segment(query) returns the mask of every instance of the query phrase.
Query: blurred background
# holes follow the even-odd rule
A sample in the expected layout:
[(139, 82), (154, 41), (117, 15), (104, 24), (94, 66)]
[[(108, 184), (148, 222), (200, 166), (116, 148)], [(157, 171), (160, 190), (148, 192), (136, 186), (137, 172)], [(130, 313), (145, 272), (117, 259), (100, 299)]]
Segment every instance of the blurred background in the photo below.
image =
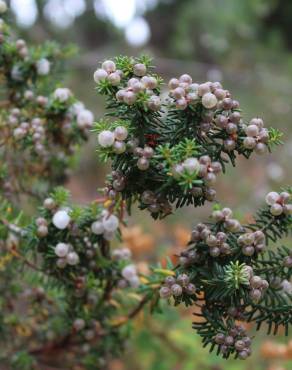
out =
[[(240, 159), (236, 169), (230, 167), (227, 175), (221, 177), (217, 185), (218, 198), (222, 204), (234, 208), (241, 219), (248, 218), (262, 202), (266, 192), (292, 183), (291, 163), (292, 159), (292, 36), (292, 0), (33, 0), (11, 0), (10, 4), (16, 21), (16, 33), (31, 42), (40, 43), (49, 39), (57, 40), (63, 44), (72, 43), (77, 45), (79, 51), (70, 63), (65, 77), (66, 83), (95, 113), (97, 118), (103, 114), (104, 102), (95, 92), (92, 75), (99, 61), (119, 54), (138, 55), (146, 52), (154, 57), (157, 70), (167, 80), (188, 72), (196, 82), (219, 81), (239, 100), (246, 121), (258, 115), (263, 118), (267, 127), (272, 126), (283, 131), (285, 144), (263, 158), (254, 155), (250, 161)], [(112, 363), (112, 370), (205, 370), (258, 370), (292, 370), (292, 341), (282, 336), (276, 339), (257, 334), (255, 353), (250, 360), (243, 362), (224, 362), (201, 347), (199, 338), (191, 328), (192, 310), (166, 308), (166, 314), (147, 318), (147, 327), (142, 316), (134, 324), (134, 340), (130, 342), (125, 357)], [(155, 263), (162, 260), (166, 254), (171, 256), (187, 243), (190, 230), (198, 221), (208, 217), (211, 207), (207, 205), (202, 209), (186, 209), (180, 210), (163, 222), (153, 222), (147, 213), (136, 212), (129, 220), (131, 226), (124, 234), (125, 242), (132, 250), (142, 269), (146, 262)], [(71, 175), (67, 185), (70, 189), (76, 202), (85, 203), (95, 198), (97, 187), (102, 186), (107, 169), (99, 163), (95, 151), (96, 140), (93, 134), (90, 142), (82, 150), (77, 168)]]

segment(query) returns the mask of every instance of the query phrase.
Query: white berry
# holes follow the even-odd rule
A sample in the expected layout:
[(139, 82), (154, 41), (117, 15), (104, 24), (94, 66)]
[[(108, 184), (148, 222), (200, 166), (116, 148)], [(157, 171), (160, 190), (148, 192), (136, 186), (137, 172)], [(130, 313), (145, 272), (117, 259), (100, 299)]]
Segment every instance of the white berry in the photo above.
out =
[(105, 130), (101, 132), (100, 133), (98, 136), (98, 141), (99, 145), (105, 148), (108, 147), (112, 146), (115, 140), (115, 138), (114, 133), (108, 130)]
[(94, 234), (99, 235), (103, 234), (104, 230), (104, 226), (103, 226), (102, 222), (98, 221), (94, 221), (96, 222), (93, 222), (91, 226), (91, 230)]
[(140, 280), (138, 276), (134, 276), (128, 280), (131, 287), (134, 288), (138, 288), (140, 284)]
[(75, 330), (79, 331), (83, 329), (84, 329), (85, 325), (85, 321), (82, 319), (79, 318), (77, 319), (73, 322), (73, 326)]
[(58, 243), (55, 248), (55, 254), (59, 257), (64, 257), (68, 254), (69, 250), (69, 245), (64, 243)]
[(106, 72), (110, 73), (115, 72), (116, 68), (116, 66), (114, 62), (110, 60), (107, 60), (102, 63), (102, 70), (103, 68)]
[(110, 215), (103, 218), (102, 223), (105, 230), (109, 232), (113, 232), (117, 230), (119, 226), (119, 222), (118, 218), (114, 215)]
[(84, 128), (91, 127), (94, 121), (94, 116), (92, 112), (88, 110), (84, 110), (80, 112), (79, 112), (77, 116), (77, 124), (79, 128)]
[(117, 154), (121, 154), (125, 152), (126, 150), (126, 146), (124, 142), (122, 141), (115, 141), (113, 145), (113, 151)]
[(272, 205), (276, 203), (280, 199), (280, 195), (276, 192), (270, 192), (270, 194), (269, 192), (265, 198), (265, 200), (268, 205)]
[(141, 63), (138, 63), (134, 65), (133, 70), (134, 74), (137, 76), (141, 77), (145, 75), (147, 70), (147, 69), (145, 65)]
[(216, 107), (217, 103), (217, 99), (215, 95), (211, 93), (207, 93), (203, 95), (202, 100), (202, 104), (205, 108), (210, 109)]
[(71, 252), (67, 254), (66, 259), (66, 260), (68, 264), (74, 266), (72, 265), (77, 265), (79, 262), (79, 257), (77, 253), (75, 252)]
[(195, 158), (188, 158), (183, 162), (183, 166), (186, 171), (190, 173), (194, 173), (194, 172), (199, 170), (200, 169), (200, 165), (199, 161)]
[(52, 221), (55, 227), (62, 230), (66, 228), (69, 224), (71, 219), (67, 212), (64, 210), (59, 210), (61, 211), (57, 211), (54, 215)]
[(93, 77), (95, 82), (98, 83), (101, 81), (103, 81), (108, 77), (108, 73), (103, 69), (97, 69), (94, 73)]
[(147, 104), (150, 110), (151, 109), (153, 111), (158, 111), (161, 107), (161, 101), (159, 97), (155, 95), (152, 95), (148, 100)]
[(116, 139), (121, 141), (126, 140), (126, 139), (128, 135), (128, 131), (126, 127), (122, 126), (117, 126), (114, 131), (114, 134)]
[(115, 72), (111, 73), (108, 77), (108, 81), (109, 81), (111, 85), (116, 86), (118, 86), (120, 82), (121, 79), (119, 74), (120, 73)]
[(38, 75), (45, 76), (43, 75), (48, 75), (50, 71), (50, 62), (45, 58), (43, 58), (38, 61), (37, 60), (36, 66)]
[(68, 100), (71, 96), (72, 95), (71, 91), (67, 88), (57, 88), (54, 93), (54, 97), (55, 99), (61, 101), (59, 102), (64, 102)]
[(271, 214), (274, 216), (278, 216), (282, 214), (283, 212), (283, 208), (280, 204), (276, 203), (272, 205), (270, 209)]
[(124, 267), (121, 273), (123, 277), (127, 280), (129, 280), (135, 277), (137, 274), (136, 266), (132, 264), (130, 265), (126, 265), (128, 266)]

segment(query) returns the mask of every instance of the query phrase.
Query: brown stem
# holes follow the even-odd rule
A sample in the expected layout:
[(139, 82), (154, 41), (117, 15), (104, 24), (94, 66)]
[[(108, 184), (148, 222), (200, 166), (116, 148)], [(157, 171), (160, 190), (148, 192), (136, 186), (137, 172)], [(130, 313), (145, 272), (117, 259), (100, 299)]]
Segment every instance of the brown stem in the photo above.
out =
[(125, 319), (121, 322), (116, 323), (118, 324), (113, 325), (114, 328), (117, 328), (123, 325), (131, 319), (132, 319), (139, 314), (144, 307), (145, 305), (149, 300), (149, 296), (146, 295), (133, 310), (129, 312)]

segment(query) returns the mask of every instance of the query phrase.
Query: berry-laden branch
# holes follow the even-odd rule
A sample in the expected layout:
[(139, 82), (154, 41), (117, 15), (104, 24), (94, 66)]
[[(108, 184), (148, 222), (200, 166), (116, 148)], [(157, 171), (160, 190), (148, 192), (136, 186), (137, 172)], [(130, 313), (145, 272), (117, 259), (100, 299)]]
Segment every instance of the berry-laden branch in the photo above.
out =
[[(215, 183), (219, 174), (226, 171), (228, 162), (235, 165), (238, 154), (249, 158), (252, 153), (263, 154), (281, 142), (281, 133), (274, 128), (266, 129), (261, 118), (254, 118), (247, 123), (243, 119), (239, 104), (219, 82), (196, 83), (186, 74), (170, 80), (165, 94), (162, 77), (155, 74), (151, 59), (146, 56), (135, 58), (123, 56), (104, 61), (94, 74), (98, 92), (106, 97), (107, 115), (93, 125), (94, 117), (59, 81), (67, 51), (53, 42), (37, 47), (29, 47), (24, 40), (12, 40), (6, 20), (6, 1), (0, 0), (0, 74), (4, 99), (0, 103), (0, 195), (0, 297), (1, 363), (16, 369), (38, 369), (49, 353), (49, 361), (60, 359), (65, 368), (106, 369), (110, 359), (121, 354), (133, 320), (146, 306), (161, 313), (160, 300), (165, 297), (176, 304), (199, 305), (201, 319), (192, 325), (203, 338), (203, 345), (209, 345), (227, 359), (231, 354), (244, 360), (251, 354), (251, 341), (244, 328), (236, 321), (255, 322), (258, 330), (264, 322), (275, 332), (283, 325), (287, 332), (291, 322), (291, 252), (283, 244), (274, 249), (271, 244), (291, 234), (291, 189), (268, 194), (266, 207), (260, 209), (252, 224), (244, 225), (234, 218), (230, 209), (215, 206), (211, 222), (197, 225), (191, 236), (188, 248), (182, 252), (177, 266), (168, 261), (166, 268), (159, 266), (146, 275), (142, 274), (132, 260), (130, 249), (121, 246), (120, 225), (126, 226), (126, 210), (130, 213), (132, 204), (137, 203), (141, 209), (147, 209), (155, 219), (166, 217), (176, 208), (191, 204), (195, 207), (216, 199)], [(90, 204), (80, 207), (71, 203), (68, 190), (54, 185), (63, 183), (77, 147), (85, 141), (91, 126), (98, 136), (98, 154), (103, 161), (112, 160), (112, 170), (107, 179), (103, 194)], [(33, 217), (22, 211), (22, 195), (28, 196), (38, 208)], [(114, 238), (118, 241), (119, 247), (112, 246)]]
[[(44, 183), (46, 193), (48, 186), (64, 181), (65, 171), (73, 162), (73, 156), (78, 145), (84, 143), (88, 135), (88, 131), (94, 120), (93, 114), (85, 108), (83, 104), (76, 99), (70, 89), (60, 86), (59, 75), (63, 69), (63, 60), (72, 53), (69, 48), (62, 48), (55, 43), (50, 42), (38, 47), (29, 47), (24, 40), (19, 39), (15, 41), (11, 38), (9, 26), (1, 18), (0, 27), (1, 36), (0, 45), (0, 62), (1, 96), (0, 125), (1, 147), (0, 183), (7, 196), (15, 199), (15, 194), (20, 193), (41, 198), (39, 182)], [(39, 190), (34, 189), (33, 179), (37, 184)]]
[[(237, 325), (236, 321), (249, 322), (256, 322), (258, 331), (263, 323), (268, 323), (268, 333), (272, 331), (276, 334), (280, 326), (284, 327), (287, 335), (292, 322), (291, 317), (292, 285), (289, 281), (292, 274), (292, 255), (290, 250), (283, 246), (273, 250), (266, 250), (269, 239), (275, 241), (287, 236), (291, 236), (292, 214), (291, 194), (287, 192), (277, 193), (273, 192), (268, 194), (266, 198), (267, 206), (260, 210), (255, 224), (243, 226), (237, 220), (233, 218), (231, 209), (227, 208), (213, 211), (212, 216), (213, 222), (206, 224), (200, 224), (193, 230), (188, 248), (180, 253), (179, 264), (175, 267), (176, 277), (171, 276), (166, 278), (160, 292), (161, 298), (168, 298), (173, 297), (175, 305), (183, 302), (186, 306), (195, 304), (202, 299), (198, 322), (194, 322), (193, 326), (202, 337), (204, 345), (211, 345), (210, 350), (217, 348), (217, 354), (222, 353), (226, 359), (233, 353), (241, 359), (247, 358), (251, 353), (250, 345), (251, 341), (243, 327)], [(274, 210), (282, 207), (282, 212), (278, 211), (276, 216)]]
[(224, 89), (219, 82), (193, 83), (191, 76), (184, 74), (177, 79), (173, 78), (169, 81), (166, 99), (161, 92), (162, 78), (154, 73), (149, 58), (144, 56), (140, 58), (118, 57), (113, 61), (105, 61), (94, 74), (98, 92), (106, 96), (108, 114), (113, 119), (102, 119), (97, 122), (94, 129), (98, 134), (98, 151), (102, 160), (112, 159), (113, 171), (106, 189), (107, 196), (126, 200), (129, 210), (133, 201), (137, 199), (141, 209), (147, 208), (154, 218), (163, 217), (172, 212), (172, 203), (176, 208), (186, 205), (202, 206), (206, 200), (213, 201), (216, 196), (215, 185), (218, 175), (226, 170), (226, 164), (230, 161), (234, 166), (237, 154), (248, 158), (254, 152), (264, 154), (276, 144), (280, 143), (281, 133), (274, 129), (266, 129), (261, 118), (254, 118), (248, 123), (244, 123), (238, 101), (234, 100), (230, 92)]
[[(220, 83), (194, 83), (189, 75), (184, 74), (178, 79), (174, 78), (169, 81), (168, 98), (163, 100), (160, 91), (162, 79), (153, 73), (148, 58), (136, 58), (118, 57), (114, 61), (108, 60), (93, 74), (98, 86), (98, 91), (107, 96), (109, 116), (114, 116), (115, 120), (99, 120), (94, 129), (98, 133), (99, 153), (103, 160), (112, 159), (113, 171), (104, 193), (114, 201), (123, 199), (127, 202), (129, 211), (134, 200), (138, 200), (140, 208), (147, 208), (154, 218), (164, 217), (173, 211), (171, 204), (180, 207), (186, 204), (203, 205), (206, 200), (214, 200), (216, 192), (213, 188), (218, 174), (224, 170), (228, 161), (235, 165), (236, 155), (244, 155), (247, 159), (252, 153), (263, 154), (281, 142), (281, 133), (274, 129), (266, 129), (261, 118), (254, 118), (247, 124), (243, 121), (238, 101), (233, 100), (229, 91), (223, 89)], [(231, 209), (215, 210), (212, 215), (215, 223), (199, 224), (192, 234), (189, 248), (182, 253), (178, 265), (174, 267), (175, 275), (167, 276), (160, 290), (161, 298), (173, 297), (175, 305), (184, 302), (187, 306), (201, 302), (200, 321), (193, 326), (203, 338), (203, 345), (211, 344), (211, 350), (215, 349), (227, 359), (232, 353), (244, 360), (251, 354), (251, 341), (244, 328), (236, 325), (236, 320), (256, 321), (258, 330), (264, 321), (276, 332), (279, 325), (285, 326), (287, 332), (291, 322), (289, 313), (284, 319), (281, 314), (292, 305), (289, 295), (291, 270), (291, 253), (284, 247), (268, 252), (268, 261), (263, 258), (268, 241), (275, 241), (289, 234), (291, 227), (291, 193), (288, 189), (280, 194), (273, 192), (268, 194), (266, 200), (268, 206), (259, 211), (254, 224), (243, 226), (233, 217)], [(276, 276), (281, 279), (280, 288), (274, 288), (271, 282)], [(285, 308), (279, 311), (279, 305)]]

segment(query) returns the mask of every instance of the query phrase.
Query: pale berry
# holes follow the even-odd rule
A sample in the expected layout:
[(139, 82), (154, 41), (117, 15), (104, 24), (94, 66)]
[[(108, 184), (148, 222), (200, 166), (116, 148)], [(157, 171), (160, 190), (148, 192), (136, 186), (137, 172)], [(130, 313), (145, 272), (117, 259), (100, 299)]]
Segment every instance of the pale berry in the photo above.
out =
[(183, 166), (186, 171), (191, 174), (199, 170), (200, 169), (200, 165), (198, 160), (195, 158), (188, 158), (183, 162)]
[(143, 150), (143, 155), (145, 158), (149, 158), (153, 157), (154, 153), (154, 150), (149, 146), (145, 146), (145, 148)]
[(184, 74), (179, 77), (179, 82), (181, 82), (185, 83), (190, 84), (192, 83), (192, 79), (190, 75), (186, 74)]
[(207, 93), (203, 95), (202, 100), (202, 104), (205, 108), (210, 109), (216, 107), (217, 103), (217, 99), (215, 95), (211, 93)]
[(67, 211), (63, 210), (58, 210), (54, 215), (52, 221), (55, 227), (62, 230), (63, 229), (67, 228), (69, 224), (71, 219)]
[(53, 198), (46, 198), (44, 201), (43, 206), (47, 209), (52, 210), (54, 208), (56, 204)]
[(105, 216), (102, 221), (103, 226), (105, 230), (109, 232), (113, 232), (117, 230), (119, 226), (119, 222), (118, 218), (114, 215), (109, 215), (111, 216)]
[(69, 252), (66, 257), (66, 260), (68, 264), (73, 266), (78, 264), (79, 262), (79, 257), (77, 253), (73, 251), (71, 252)]
[(119, 74), (116, 72), (114, 72), (109, 74), (107, 80), (108, 78), (109, 83), (114, 86), (118, 86), (120, 82), (121, 79)]
[(146, 88), (154, 90), (152, 89), (155, 89), (157, 86), (157, 82), (156, 78), (155, 78), (151, 76), (149, 77), (147, 78), (149, 79), (147, 79), (145, 84)]
[(103, 130), (105, 131), (100, 132), (98, 136), (98, 141), (99, 145), (105, 148), (108, 147), (112, 146), (115, 140), (115, 136), (114, 133), (108, 130)]
[(149, 160), (147, 159), (148, 158), (143, 157), (139, 158), (139, 159), (137, 163), (137, 167), (141, 170), (144, 171), (148, 169), (150, 165)]
[(91, 230), (94, 234), (99, 235), (103, 234), (104, 230), (104, 226), (103, 226), (102, 222), (98, 221), (96, 221), (91, 224)]
[(251, 150), (255, 148), (256, 144), (256, 140), (252, 137), (246, 137), (245, 139), (244, 137), (243, 145), (246, 149), (250, 149)]
[(198, 95), (201, 96), (205, 95), (206, 94), (211, 92), (210, 83), (203, 83), (198, 86)]
[(133, 105), (134, 104), (136, 100), (136, 96), (135, 93), (134, 93), (130, 91), (126, 91), (124, 94), (124, 98), (123, 99), (125, 103), (129, 105)]
[(258, 135), (259, 134), (259, 130), (258, 126), (254, 125), (250, 125), (246, 127), (245, 131), (247, 136), (252, 137), (254, 137)]
[(185, 91), (182, 87), (179, 87), (175, 88), (172, 92), (172, 96), (176, 99), (181, 99), (184, 95), (185, 97)]
[(148, 99), (147, 104), (150, 110), (151, 109), (153, 111), (158, 111), (161, 107), (161, 100), (158, 96), (154, 95), (153, 95)]
[(271, 192), (266, 195), (265, 200), (268, 205), (272, 205), (276, 203), (280, 200), (280, 195), (276, 192)]
[(266, 154), (268, 149), (266, 145), (263, 143), (260, 142), (256, 144), (255, 148), (255, 152), (260, 155)]
[(128, 265), (122, 269), (121, 273), (123, 277), (127, 280), (128, 280), (136, 276), (137, 274), (137, 270), (135, 265), (131, 264), (132, 265)]
[(73, 328), (78, 331), (82, 330), (83, 328), (84, 330), (85, 325), (85, 321), (82, 319), (79, 318), (77, 319), (73, 322)]
[(120, 141), (115, 141), (113, 145), (113, 151), (117, 154), (121, 154), (125, 152), (126, 150), (126, 144), (124, 142)]
[(94, 116), (92, 112), (88, 110), (85, 109), (78, 113), (77, 118), (77, 123), (78, 127), (82, 129), (91, 127), (94, 121)]
[(231, 139), (228, 139), (224, 141), (224, 146), (225, 150), (230, 151), (234, 150), (236, 146), (236, 142), (235, 141)]
[(171, 90), (173, 90), (179, 86), (179, 80), (175, 78), (173, 78), (169, 81), (168, 85)]
[(144, 90), (145, 90), (145, 86), (139, 81), (136, 82), (131, 85), (131, 87), (132, 91), (136, 93), (138, 93)]
[(103, 69), (97, 69), (94, 73), (93, 77), (95, 82), (98, 83), (101, 81), (103, 81), (107, 79), (108, 75), (108, 73)]
[(183, 274), (178, 275), (177, 278), (177, 283), (183, 286), (184, 287), (188, 285), (186, 284), (188, 284), (190, 280), (188, 275), (183, 273)]
[(162, 286), (159, 291), (159, 294), (162, 299), (164, 299), (169, 298), (172, 294), (170, 288), (166, 286)]
[(120, 90), (118, 91), (117, 91), (116, 95), (116, 99), (121, 102), (125, 99), (124, 98), (126, 91), (124, 90)]
[(177, 297), (178, 296), (182, 295), (183, 290), (181, 286), (178, 284), (173, 284), (170, 289), (171, 289), (172, 294)]
[(69, 245), (64, 243), (58, 243), (55, 248), (55, 254), (59, 257), (64, 257), (68, 254), (69, 250)]
[(141, 77), (145, 75), (147, 71), (147, 69), (145, 65), (146, 64), (138, 63), (134, 65), (133, 70), (134, 74), (137, 76)]
[(102, 70), (103, 68), (106, 72), (111, 73), (116, 71), (116, 66), (114, 62), (110, 60), (107, 60), (102, 63)]
[(47, 75), (49, 74), (50, 70), (50, 62), (45, 58), (43, 58), (38, 61), (37, 60), (36, 67), (38, 75), (42, 76)]
[(128, 280), (129, 283), (132, 288), (138, 288), (140, 284), (140, 280), (138, 276), (134, 276), (129, 279)]
[(276, 203), (272, 205), (270, 209), (271, 214), (274, 216), (278, 216), (282, 214), (283, 212), (283, 208), (280, 204)]
[(183, 97), (179, 99), (176, 102), (176, 108), (180, 110), (184, 110), (187, 106), (187, 100)]

